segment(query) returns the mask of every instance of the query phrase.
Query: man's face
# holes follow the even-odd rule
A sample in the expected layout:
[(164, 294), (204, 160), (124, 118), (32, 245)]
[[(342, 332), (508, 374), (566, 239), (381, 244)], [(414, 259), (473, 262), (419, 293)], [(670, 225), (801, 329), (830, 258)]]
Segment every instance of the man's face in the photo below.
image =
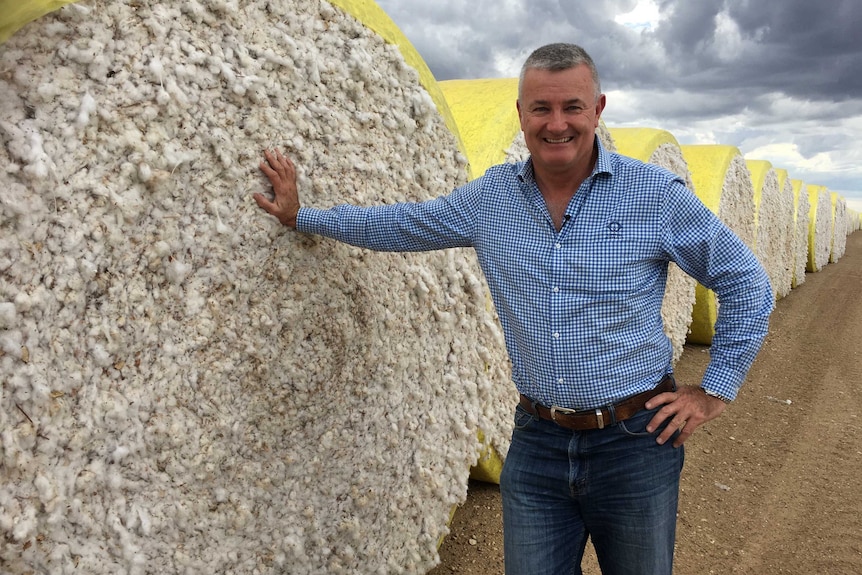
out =
[(529, 69), (524, 76), (520, 98), (517, 104), (521, 127), (536, 170), (543, 174), (574, 172), (580, 174), (592, 168), (594, 137), (605, 102), (604, 94), (596, 100), (594, 83), (588, 66), (582, 65), (562, 71), (553, 71)]

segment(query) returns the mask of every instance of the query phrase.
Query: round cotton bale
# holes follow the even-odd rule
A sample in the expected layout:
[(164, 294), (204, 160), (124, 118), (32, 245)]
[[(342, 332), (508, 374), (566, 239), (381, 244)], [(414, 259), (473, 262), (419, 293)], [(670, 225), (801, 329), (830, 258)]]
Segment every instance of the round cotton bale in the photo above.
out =
[[(489, 167), (505, 162), (525, 161), (529, 156), (517, 112), (518, 78), (498, 79), (456, 80), (442, 81), (438, 83), (454, 119), (465, 149), (472, 177), (480, 177)], [(479, 434), (484, 446), (478, 460), (471, 472), (471, 478), (498, 484), (504, 459), (510, 444), (512, 425), (512, 410), (517, 401), (518, 394), (509, 377), (510, 367), (505, 348), (502, 344), (492, 356), (488, 365), (491, 379), (498, 381), (482, 406), (484, 423)], [(606, 149), (615, 150), (613, 141), (604, 123), (600, 122), (597, 132)], [(506, 381), (500, 381), (500, 368), (505, 368)], [(488, 310), (493, 313), (493, 305), (488, 298)], [(499, 325), (495, 315), (493, 325)]]
[(846, 249), (847, 223), (847, 211), (846, 200), (841, 196), (835, 192), (830, 192), (830, 196), (832, 213), (832, 238), (829, 262), (836, 263), (844, 254)]
[(794, 250), (792, 287), (795, 288), (804, 283), (808, 257), (808, 217), (810, 206), (804, 182), (797, 179), (790, 179), (793, 201), (794, 230), (793, 234)]
[[(450, 109), (464, 146), (472, 178), (480, 177), (489, 167), (505, 161), (505, 152), (520, 129), (516, 105), (518, 80), (514, 78), (503, 79), (459, 80), (442, 81), (438, 84)], [(496, 382), (482, 407), (484, 425), (480, 431), (480, 438), (483, 446), (479, 458), (470, 473), (473, 479), (499, 484), (503, 462), (509, 446), (512, 427), (512, 410), (517, 401), (518, 394), (510, 379), (510, 368), (505, 346), (501, 343), (491, 354), (488, 364), (490, 375)], [(502, 334), (489, 292), (485, 284), (489, 321)]]
[[(322, 1), (180, 1), (162, 4), (136, 0), (77, 3), (30, 23), (0, 47), (0, 166), (0, 322), (0, 420), (3, 480), (0, 484), (0, 559), (4, 573), (48, 572), (113, 573), (424, 573), (438, 561), (437, 549), (454, 505), (465, 500), (469, 467), (478, 455), (477, 433), (492, 382), (488, 367), (502, 342), (488, 319), (485, 292), (471, 252), (452, 250), (423, 254), (377, 254), (314, 236), (290, 233), (256, 206), (250, 195), (268, 187), (258, 168), (263, 148), (285, 149), (298, 162), (300, 197), (321, 208), (345, 201), (367, 204), (436, 197), (467, 181), (459, 141), (416, 71), (392, 43), (341, 8)], [(355, 3), (377, 19), (386, 17), (370, 3)]]
[(767, 160), (745, 160), (750, 173), (754, 192), (755, 216), (755, 253), (767, 272), (771, 282), (774, 294), (777, 298), (786, 296), (791, 291), (793, 246), (791, 234), (792, 218), (792, 197), (783, 193), (777, 172)]
[[(752, 249), (754, 238), (754, 210), (753, 189), (750, 173), (742, 156), (736, 147), (719, 145), (685, 145), (680, 147), (691, 172), (695, 195)], [(688, 341), (706, 345), (711, 343), (718, 312), (718, 303), (714, 292), (697, 283), (696, 298)]]
[[(676, 138), (667, 131), (649, 128), (609, 128), (619, 153), (642, 161), (660, 166), (674, 173), (682, 179), (688, 188), (693, 190), (693, 184), (688, 167)], [(666, 289), (661, 311), (665, 333), (671, 341), (673, 348), (673, 361), (675, 362), (681, 357), (692, 317), (692, 310), (695, 303), (695, 287), (697, 282), (674, 264), (669, 265)]]
[(808, 243), (806, 271), (810, 273), (820, 271), (829, 261), (832, 244), (832, 211), (830, 194), (827, 188), (821, 185), (806, 185), (806, 191), (809, 203), (808, 222)]

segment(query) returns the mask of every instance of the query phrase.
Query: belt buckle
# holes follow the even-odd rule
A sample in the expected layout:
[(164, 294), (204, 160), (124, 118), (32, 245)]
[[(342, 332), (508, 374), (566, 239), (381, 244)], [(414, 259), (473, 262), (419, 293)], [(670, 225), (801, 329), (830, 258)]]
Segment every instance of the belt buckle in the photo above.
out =
[[(558, 412), (565, 415), (570, 415), (579, 414), (578, 410), (556, 406), (550, 406), (550, 413), (552, 421), (556, 422), (556, 415)], [(604, 420), (601, 408), (596, 408), (594, 413), (597, 421), (597, 428), (601, 430), (605, 427)]]

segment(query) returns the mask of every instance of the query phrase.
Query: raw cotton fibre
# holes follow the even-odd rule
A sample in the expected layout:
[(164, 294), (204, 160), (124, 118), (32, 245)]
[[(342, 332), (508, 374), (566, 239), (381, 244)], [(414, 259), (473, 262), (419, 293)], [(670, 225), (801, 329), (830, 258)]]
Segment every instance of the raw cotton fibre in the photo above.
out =
[(0, 271), (0, 534), (0, 559), (4, 573), (424, 573), (438, 561), (437, 544), (446, 531), (452, 507), (465, 499), (469, 469), (478, 454), (477, 436), (502, 340), (488, 313), (484, 288), (471, 252), (456, 250), (423, 254), (380, 254), (288, 231), (257, 207), (250, 194), (269, 188), (258, 166), (265, 148), (285, 149), (298, 165), (300, 196), (311, 205), (391, 203), (437, 196), (466, 181), (465, 159), (451, 130), (399, 51), (346, 13), (326, 2), (187, 0), (163, 4), (136, 0), (76, 3), (25, 26), (0, 48)]
[(848, 233), (848, 218), (846, 200), (841, 196), (834, 192), (830, 192), (833, 225), (832, 234), (832, 241), (830, 253), (829, 263), (836, 263), (844, 254), (846, 250), (846, 237)]
[(810, 208), (806, 186), (802, 180), (796, 179), (790, 179), (793, 197), (794, 219), (794, 255), (792, 288), (796, 288), (804, 282), (808, 259), (808, 244), (809, 222), (808, 216)]
[[(754, 203), (751, 176), (744, 159), (736, 147), (722, 145), (683, 145), (681, 149), (690, 169), (696, 195), (749, 247), (754, 248)], [(705, 345), (711, 344), (718, 313), (718, 303), (715, 293), (698, 283), (696, 287), (696, 299), (688, 341)]]
[(833, 232), (831, 196), (827, 188), (821, 185), (810, 184), (805, 187), (809, 202), (808, 227), (807, 272), (818, 272), (829, 263), (832, 246), (832, 236)]
[(790, 230), (792, 225), (791, 196), (786, 195), (780, 186), (778, 174), (770, 162), (762, 160), (746, 160), (753, 186), (755, 210), (755, 253), (768, 275), (776, 298), (785, 296), (791, 291), (792, 273), (792, 244)]
[[(689, 189), (694, 190), (691, 175), (676, 138), (667, 131), (649, 128), (609, 128), (619, 153), (665, 168), (680, 177)], [(696, 280), (687, 275), (675, 264), (670, 264), (669, 268), (665, 294), (661, 311), (665, 333), (670, 339), (673, 349), (673, 362), (678, 361), (683, 352), (692, 317), (692, 310), (695, 303), (695, 294)]]

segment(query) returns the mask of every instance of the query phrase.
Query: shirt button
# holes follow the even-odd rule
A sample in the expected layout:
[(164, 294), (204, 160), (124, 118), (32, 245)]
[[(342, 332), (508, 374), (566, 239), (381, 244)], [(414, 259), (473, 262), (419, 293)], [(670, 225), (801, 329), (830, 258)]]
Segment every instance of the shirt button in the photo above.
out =
[(562, 247), (560, 243), (556, 243), (555, 246), (556, 249), (560, 249)]
[(564, 385), (564, 380), (563, 378), (559, 378), (558, 380), (558, 384), (562, 385), (563, 383)]
[(560, 336), (559, 332), (555, 332), (554, 334), (553, 332), (553, 337), (555, 338), (559, 338)]
[(558, 293), (559, 292), (559, 288), (558, 287), (554, 287), (552, 291), (555, 293)]

